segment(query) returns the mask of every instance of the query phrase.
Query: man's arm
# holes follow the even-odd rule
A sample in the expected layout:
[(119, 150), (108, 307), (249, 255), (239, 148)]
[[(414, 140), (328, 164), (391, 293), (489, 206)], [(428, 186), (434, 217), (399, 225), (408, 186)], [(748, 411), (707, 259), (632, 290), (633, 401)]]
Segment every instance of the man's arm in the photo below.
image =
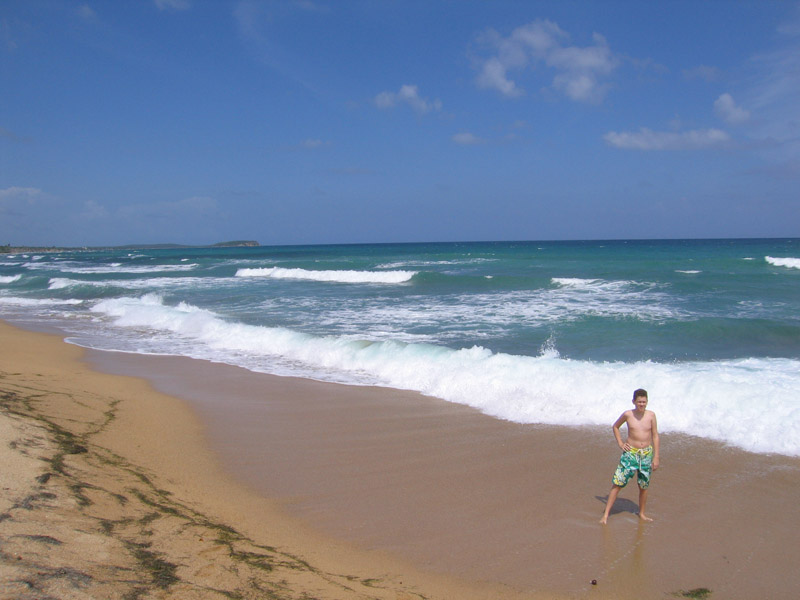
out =
[(622, 438), (620, 429), (623, 424), (627, 421), (630, 411), (624, 411), (620, 416), (615, 422), (612, 426), (612, 430), (615, 438), (620, 448), (624, 451), (628, 451), (631, 447), (628, 443), (623, 441)]
[(660, 461), (660, 443), (657, 425), (657, 421), (655, 413), (653, 413), (652, 422), (652, 442), (654, 450), (654, 455), (652, 463), (653, 469), (658, 469)]

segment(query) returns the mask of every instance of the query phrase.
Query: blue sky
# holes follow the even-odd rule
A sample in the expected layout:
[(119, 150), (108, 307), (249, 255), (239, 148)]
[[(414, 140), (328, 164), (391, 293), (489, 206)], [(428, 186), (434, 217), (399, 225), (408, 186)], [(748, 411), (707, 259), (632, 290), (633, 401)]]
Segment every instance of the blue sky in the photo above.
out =
[(800, 3), (785, 1), (603, 1), (333, 0), (4, 0), (0, 7), (0, 244), (105, 245), (166, 242), (200, 244), (252, 238), (264, 244), (485, 240), (800, 236)]

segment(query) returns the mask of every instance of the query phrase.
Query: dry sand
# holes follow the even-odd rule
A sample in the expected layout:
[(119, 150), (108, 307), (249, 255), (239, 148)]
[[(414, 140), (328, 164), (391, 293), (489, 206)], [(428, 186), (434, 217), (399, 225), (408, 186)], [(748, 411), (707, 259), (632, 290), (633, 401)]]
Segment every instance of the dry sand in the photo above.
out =
[[(756, 455), (686, 436), (662, 433), (662, 467), (653, 478), (648, 511), (655, 523), (638, 523), (635, 485), (623, 491), (607, 526), (598, 525), (618, 455), (610, 430), (525, 426), (499, 421), (466, 408), (403, 391), (335, 385), (251, 373), (241, 369), (185, 359), (89, 352), (90, 365), (123, 376), (101, 375), (78, 362), (82, 352), (53, 338), (0, 326), (3, 402), (18, 408), (3, 410), (3, 465), (9, 452), (19, 484), (2, 483), (0, 581), (20, 582), (40, 568), (44, 549), (73, 552), (47, 568), (65, 568), (67, 575), (42, 579), (78, 591), (101, 582), (143, 590), (143, 597), (213, 597), (212, 589), (234, 590), (245, 597), (392, 598), (676, 598), (693, 589), (697, 598), (795, 598), (799, 589), (797, 532), (800, 522), (800, 460)], [(47, 533), (51, 513), (62, 515), (65, 531)], [(94, 536), (98, 551), (79, 550), (84, 535)], [(76, 454), (57, 449), (67, 440), (88, 450)], [(61, 454), (62, 470), (55, 470), (47, 452)], [(138, 574), (134, 583), (121, 582), (126, 569)], [(128, 375), (146, 376), (159, 393)], [(85, 593), (85, 597), (124, 597), (118, 593)], [(91, 571), (102, 563), (116, 565), (107, 573)], [(75, 437), (62, 439), (61, 427)], [(58, 538), (60, 545), (36, 537)], [(42, 439), (35, 447), (23, 440)], [(52, 474), (43, 484), (35, 477)]]

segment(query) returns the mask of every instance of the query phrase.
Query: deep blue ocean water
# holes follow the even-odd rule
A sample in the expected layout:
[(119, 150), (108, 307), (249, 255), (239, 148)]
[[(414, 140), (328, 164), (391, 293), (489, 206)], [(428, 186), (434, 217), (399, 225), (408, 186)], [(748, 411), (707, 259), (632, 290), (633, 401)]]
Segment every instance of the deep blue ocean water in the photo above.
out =
[(256, 371), (416, 390), (449, 401), (471, 405), (495, 417), (529, 423), (608, 426), (629, 404), (633, 388), (647, 388), (662, 431), (678, 431), (727, 442), (748, 450), (800, 456), (800, 239), (453, 243), (87, 251), (0, 256), (0, 317), (23, 325), (56, 327), (73, 343), (101, 349), (158, 354), (177, 354), (239, 365)]

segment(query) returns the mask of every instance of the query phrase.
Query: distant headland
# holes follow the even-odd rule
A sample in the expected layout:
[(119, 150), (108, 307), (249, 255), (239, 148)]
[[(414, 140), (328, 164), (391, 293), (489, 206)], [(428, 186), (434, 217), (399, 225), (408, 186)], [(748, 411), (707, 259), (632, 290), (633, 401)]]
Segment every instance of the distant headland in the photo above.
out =
[(44, 246), (14, 246), (10, 244), (0, 245), (0, 254), (8, 254), (42, 252), (79, 251), (116, 250), (156, 249), (204, 248), (237, 247), (256, 247), (260, 246), (259, 242), (250, 240), (237, 240), (235, 241), (222, 242), (209, 245), (154, 244), (136, 244), (116, 246), (70, 247)]

